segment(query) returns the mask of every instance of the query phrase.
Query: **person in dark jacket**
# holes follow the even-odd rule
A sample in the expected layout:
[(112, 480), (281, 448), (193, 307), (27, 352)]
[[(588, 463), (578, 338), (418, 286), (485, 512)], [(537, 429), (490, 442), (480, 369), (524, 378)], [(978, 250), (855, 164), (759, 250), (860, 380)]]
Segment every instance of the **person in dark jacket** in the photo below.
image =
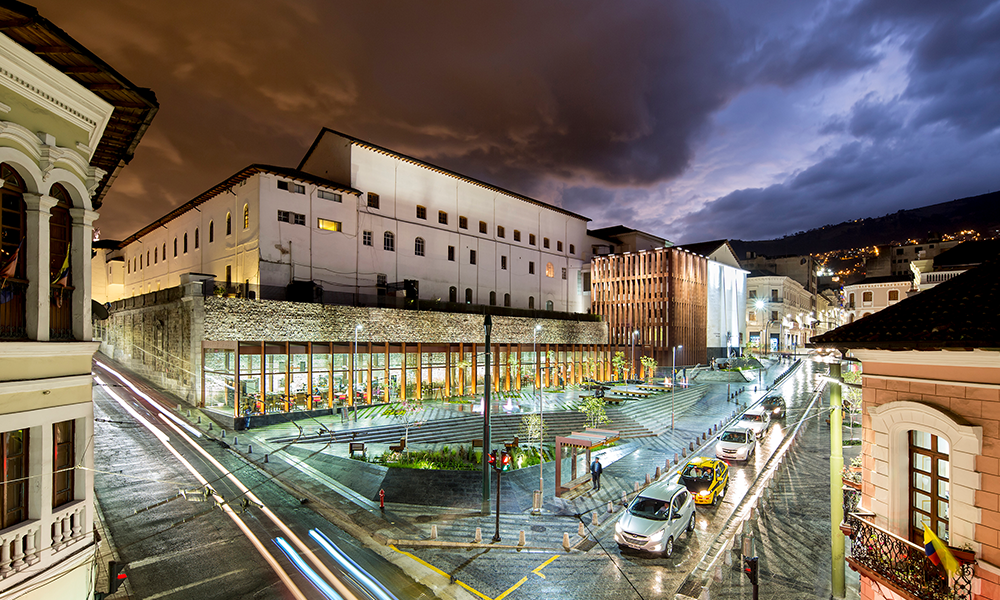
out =
[(600, 490), (600, 479), (603, 469), (599, 459), (595, 457), (593, 461), (590, 466), (590, 469), (592, 477), (592, 489), (596, 490)]

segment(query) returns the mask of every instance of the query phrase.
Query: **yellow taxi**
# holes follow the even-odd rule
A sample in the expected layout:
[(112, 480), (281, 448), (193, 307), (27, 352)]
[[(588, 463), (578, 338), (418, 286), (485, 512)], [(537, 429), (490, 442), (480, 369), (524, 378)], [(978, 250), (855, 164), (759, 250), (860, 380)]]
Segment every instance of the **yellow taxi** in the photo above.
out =
[(680, 482), (684, 484), (694, 497), (696, 504), (708, 504), (715, 505), (725, 494), (728, 488), (729, 478), (729, 469), (726, 463), (715, 458), (693, 457), (680, 472)]

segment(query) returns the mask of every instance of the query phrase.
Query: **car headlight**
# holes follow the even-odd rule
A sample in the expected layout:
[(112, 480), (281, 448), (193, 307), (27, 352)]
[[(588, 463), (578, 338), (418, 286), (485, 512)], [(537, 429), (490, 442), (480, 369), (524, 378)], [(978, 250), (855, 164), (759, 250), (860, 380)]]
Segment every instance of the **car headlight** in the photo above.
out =
[(664, 533), (664, 530), (660, 530), (650, 536), (649, 541), (652, 542), (656, 542), (660, 541), (663, 537)]
[(617, 522), (616, 521), (615, 528), (616, 532), (621, 533), (623, 530), (623, 528), (620, 522), (621, 521)]
[(704, 497), (709, 495), (711, 493), (707, 490), (701, 490), (698, 495)]
[(773, 411), (773, 414), (778, 414), (780, 411), (780, 406), (779, 408), (775, 408)]

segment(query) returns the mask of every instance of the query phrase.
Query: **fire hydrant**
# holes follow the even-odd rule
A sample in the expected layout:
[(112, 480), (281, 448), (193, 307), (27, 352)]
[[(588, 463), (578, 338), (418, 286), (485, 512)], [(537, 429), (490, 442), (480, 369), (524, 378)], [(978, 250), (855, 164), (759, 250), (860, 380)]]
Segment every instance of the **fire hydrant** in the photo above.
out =
[(384, 489), (380, 489), (379, 493), (380, 503), (380, 509), (383, 513), (384, 511), (384, 501), (385, 493)]

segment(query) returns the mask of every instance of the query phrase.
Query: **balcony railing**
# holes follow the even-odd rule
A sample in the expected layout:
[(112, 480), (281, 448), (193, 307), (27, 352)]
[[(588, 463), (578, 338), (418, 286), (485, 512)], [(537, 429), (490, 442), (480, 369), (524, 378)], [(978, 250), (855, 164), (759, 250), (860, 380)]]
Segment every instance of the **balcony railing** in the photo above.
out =
[(0, 283), (0, 339), (5, 341), (26, 339), (26, 294), (29, 282), (23, 280), (7, 278)]
[[(960, 562), (960, 568), (955, 578), (951, 579), (942, 567), (934, 564), (926, 557), (925, 549), (882, 528), (869, 521), (871, 514), (852, 512), (847, 516), (845, 525), (850, 529), (851, 553), (847, 558), (849, 566), (863, 575), (883, 583), (901, 595), (920, 600), (971, 600), (975, 562)], [(848, 499), (845, 491), (845, 504)]]
[(73, 322), (72, 303), (73, 287), (54, 284), (51, 288), (50, 331), (50, 340), (73, 340)]

